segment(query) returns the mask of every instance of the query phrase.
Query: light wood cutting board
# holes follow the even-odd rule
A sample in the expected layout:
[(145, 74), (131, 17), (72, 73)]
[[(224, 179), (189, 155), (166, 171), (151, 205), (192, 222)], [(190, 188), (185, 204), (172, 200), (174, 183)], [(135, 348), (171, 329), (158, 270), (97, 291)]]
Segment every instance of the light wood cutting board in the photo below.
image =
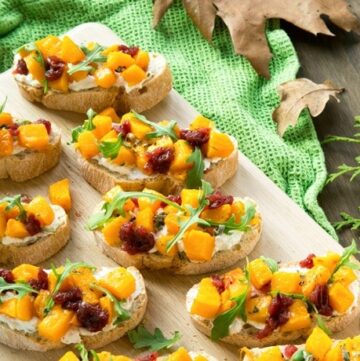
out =
[[(42, 265), (49, 266), (51, 262), (61, 264), (68, 258), (73, 261), (82, 260), (97, 266), (111, 266), (116, 265), (104, 255), (95, 244), (92, 234), (84, 229), (84, 225), (93, 208), (102, 198), (80, 175), (72, 147), (66, 144), (70, 140), (70, 130), (84, 120), (84, 116), (72, 113), (52, 111), (26, 101), (19, 94), (11, 73), (8, 71), (0, 75), (0, 102), (7, 94), (8, 100), (6, 110), (23, 119), (33, 119), (44, 118), (55, 122), (62, 131), (63, 154), (59, 165), (54, 169), (35, 179), (25, 183), (15, 183), (5, 180), (0, 181), (0, 193), (47, 194), (48, 185), (67, 176), (71, 181), (73, 208), (71, 215), (72, 236), (70, 242), (57, 256)], [(302, 259), (310, 253), (322, 254), (330, 250), (342, 252), (342, 247), (337, 243), (245, 156), (240, 154), (239, 159), (240, 165), (236, 176), (223, 187), (224, 191), (237, 196), (249, 196), (258, 202), (264, 221), (264, 231), (260, 242), (249, 258), (266, 255), (280, 261), (285, 261)], [(149, 297), (149, 304), (145, 319), (145, 325), (150, 328), (159, 327), (167, 334), (176, 330), (180, 330), (183, 336), (181, 344), (192, 350), (205, 350), (219, 359), (236, 360), (238, 357), (237, 348), (221, 343), (213, 343), (193, 327), (184, 306), (186, 291), (202, 276), (172, 276), (162, 272), (146, 272), (142, 272), (145, 278)], [(184, 125), (188, 124), (198, 112), (174, 90), (164, 101), (146, 114), (152, 120), (173, 119)], [(110, 29), (100, 24), (88, 23), (79, 26), (70, 31), (70, 35), (78, 42), (93, 40), (105, 45), (115, 43), (120, 39)], [(0, 345), (0, 360), (23, 361), (57, 361), (66, 349), (43, 353), (19, 351)], [(109, 345), (105, 349), (118, 354), (122, 353), (133, 356), (139, 353), (132, 350), (126, 337)], [(335, 335), (341, 337), (360, 333), (359, 320), (355, 320), (345, 333)]]

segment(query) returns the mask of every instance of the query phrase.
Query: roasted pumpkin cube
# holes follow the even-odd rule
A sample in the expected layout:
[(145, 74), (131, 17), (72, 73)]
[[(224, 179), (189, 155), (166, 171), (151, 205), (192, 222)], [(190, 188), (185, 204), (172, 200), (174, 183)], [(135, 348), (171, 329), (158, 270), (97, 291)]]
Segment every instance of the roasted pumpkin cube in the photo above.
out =
[(102, 230), (103, 235), (107, 243), (112, 246), (116, 246), (120, 245), (121, 242), (120, 237), (120, 230), (122, 225), (127, 222), (127, 219), (121, 216), (114, 218), (107, 222), (104, 226)]
[(190, 129), (193, 130), (199, 129), (202, 128), (213, 128), (215, 127), (214, 122), (207, 118), (201, 115), (198, 115), (190, 124)]
[(61, 357), (59, 361), (79, 361), (79, 358), (71, 351), (66, 352), (62, 357)]
[(121, 72), (121, 75), (127, 83), (131, 86), (135, 85), (146, 79), (146, 72), (139, 66), (135, 64), (133, 64), (128, 67), (128, 68)]
[(55, 305), (47, 316), (42, 319), (38, 324), (38, 335), (48, 340), (56, 342), (60, 340), (67, 332), (71, 326), (70, 322), (75, 314), (71, 311), (67, 310), (63, 310), (60, 305)]
[(281, 326), (280, 331), (283, 332), (287, 332), (307, 328), (311, 327), (312, 321), (309, 314), (307, 310), (306, 304), (301, 300), (296, 299), (293, 303), (289, 308), (290, 317), (286, 323)]
[(250, 277), (250, 282), (256, 287), (254, 288), (260, 289), (264, 286), (270, 282), (271, 282), (273, 274), (271, 270), (267, 264), (262, 260), (259, 258), (252, 261), (248, 264), (248, 269)]
[(76, 146), (77, 148), (85, 159), (89, 159), (97, 155), (99, 152), (97, 141), (97, 139), (94, 134), (90, 131), (84, 131), (79, 134), (78, 139)]
[(74, 73), (73, 73), (70, 75), (69, 75), (68, 79), (70, 83), (73, 82), (78, 82), (86, 78), (89, 74), (89, 72), (87, 71), (78, 71)]
[(331, 274), (335, 269), (341, 257), (339, 254), (332, 252), (327, 252), (329, 253), (325, 256), (321, 257), (314, 257), (313, 260), (314, 266), (322, 265), (323, 266), (327, 268)]
[(140, 120), (136, 118), (134, 114), (130, 113), (125, 113), (122, 118), (122, 122), (128, 121), (130, 123), (131, 131), (135, 136), (137, 138), (141, 140), (145, 139), (145, 138), (149, 132), (150, 133), (154, 130), (151, 126), (144, 123)]
[(192, 358), (184, 347), (180, 347), (179, 349), (171, 354), (167, 357), (167, 361), (192, 361)]
[(209, 140), (205, 147), (206, 151), (206, 156), (209, 158), (215, 158), (220, 157), (224, 158), (229, 156), (233, 152), (235, 148), (233, 143), (231, 139), (227, 134), (221, 133), (215, 131), (211, 131), (210, 134)]
[(353, 270), (350, 268), (346, 266), (342, 266), (334, 273), (333, 278), (334, 283), (338, 282), (342, 284), (346, 287), (351, 284), (351, 283), (357, 279), (357, 277)]
[(119, 68), (119, 67), (123, 67), (127, 68), (131, 65), (135, 63), (135, 60), (128, 54), (124, 53), (120, 51), (113, 51), (115, 52), (110, 52), (107, 57), (107, 65), (110, 69), (115, 70)]
[(332, 345), (332, 341), (330, 337), (321, 329), (319, 327), (315, 327), (312, 332), (311, 334), (306, 341), (305, 346), (305, 350), (311, 354), (313, 355), (316, 360), (323, 360), (327, 352), (328, 352)]
[(6, 225), (5, 236), (17, 238), (24, 238), (29, 236), (29, 234), (24, 224), (20, 221), (12, 218), (8, 220)]
[(346, 287), (343, 284), (339, 283), (333, 283), (329, 288), (329, 302), (332, 308), (336, 311), (340, 313), (345, 313), (350, 307), (353, 303), (354, 301), (354, 294)]
[(119, 49), (119, 45), (117, 44), (113, 44), (113, 45), (106, 47), (101, 53), (102, 55), (107, 56), (112, 52), (118, 51)]
[(45, 70), (44, 68), (37, 59), (37, 55), (34, 51), (24, 58), (24, 60), (27, 66), (29, 72), (35, 80), (39, 81), (41, 84), (45, 79)]
[(178, 248), (176, 244), (168, 251), (166, 249), (167, 245), (173, 238), (173, 236), (171, 235), (164, 235), (156, 239), (156, 247), (159, 253), (166, 256), (173, 257), (178, 253)]
[(247, 316), (249, 320), (256, 322), (265, 323), (269, 315), (268, 311), (272, 298), (271, 296), (256, 296), (258, 297), (251, 298), (247, 300), (246, 307)]
[(135, 64), (137, 65), (145, 71), (147, 70), (150, 60), (149, 53), (140, 49), (136, 55), (135, 58)]
[(45, 150), (49, 144), (49, 137), (46, 128), (44, 124), (25, 124), (27, 125), (22, 125), (18, 127), (19, 133), (19, 143), (23, 146), (27, 148), (36, 150), (41, 151)]
[[(138, 200), (138, 205), (140, 210), (143, 210), (147, 208), (151, 208), (154, 213), (161, 207), (162, 202), (159, 200), (153, 200), (149, 198), (145, 197), (139, 197)], [(146, 187), (143, 191), (143, 192), (155, 194), (160, 195), (160, 193), (150, 189), (146, 189)]]
[(283, 293), (300, 293), (301, 291), (301, 287), (300, 285), (301, 281), (301, 277), (299, 273), (291, 272), (283, 272), (279, 271), (274, 273), (273, 274), (271, 282), (271, 290), (273, 291), (277, 291)]
[(0, 115), (0, 127), (3, 126), (9, 126), (13, 124), (13, 118), (11, 114), (6, 112), (1, 112)]
[(232, 214), (232, 206), (229, 204), (225, 204), (215, 209), (205, 209), (201, 214), (201, 218), (215, 222), (222, 223), (226, 222), (231, 216)]
[(64, 62), (69, 63), (75, 64), (85, 59), (85, 55), (84, 53), (78, 45), (69, 37), (65, 35), (62, 40), (61, 48), (60, 53), (60, 57)]
[(154, 231), (154, 213), (152, 209), (150, 208), (146, 208), (142, 210), (139, 210), (136, 216), (136, 226), (138, 227), (143, 226), (147, 231), (152, 232)]
[(282, 361), (284, 360), (281, 350), (279, 346), (275, 346), (267, 348), (257, 357), (257, 361)]
[(109, 107), (100, 112), (100, 115), (109, 116), (112, 120), (114, 122), (120, 122), (121, 119), (120, 118), (113, 107)]
[(111, 88), (116, 82), (116, 76), (113, 70), (105, 66), (102, 66), (97, 69), (94, 74), (95, 78), (95, 81), (98, 86), (106, 89)]
[(232, 214), (233, 214), (235, 218), (235, 222), (240, 223), (243, 216), (244, 216), (245, 212), (245, 206), (243, 202), (239, 201), (235, 201), (231, 206), (232, 210)]
[(60, 206), (67, 211), (70, 211), (72, 203), (71, 198), (70, 190), (69, 179), (66, 178), (54, 183), (49, 186), (49, 197), (52, 203)]
[(42, 319), (45, 315), (45, 311), (46, 305), (50, 295), (49, 291), (45, 290), (40, 290), (36, 297), (34, 301), (34, 312), (36, 316), (40, 319)]
[(101, 308), (107, 311), (109, 315), (109, 323), (112, 323), (113, 319), (115, 315), (114, 306), (112, 301), (109, 297), (105, 296), (103, 297), (101, 297), (99, 301)]
[(217, 315), (221, 305), (221, 298), (216, 287), (214, 286), (211, 278), (205, 278), (200, 281), (198, 292), (195, 298), (191, 307), (191, 314), (195, 314), (208, 319), (212, 319)]
[(69, 77), (66, 71), (64, 71), (59, 79), (49, 81), (49, 87), (52, 89), (54, 89), (65, 93), (68, 92), (69, 88)]
[(188, 160), (191, 155), (193, 151), (192, 147), (190, 146), (188, 142), (182, 139), (180, 139), (174, 143), (174, 159), (170, 167), (170, 171), (176, 173), (191, 169), (193, 165), (191, 162), (189, 164)]
[(208, 358), (200, 354), (198, 355), (196, 355), (193, 359), (193, 361), (209, 361)]
[(327, 352), (325, 356), (324, 361), (342, 361), (344, 360), (343, 355), (343, 351), (340, 345), (338, 344), (337, 344)]
[(0, 212), (0, 239), (5, 235), (7, 220), (5, 214), (5, 212), (1, 211)]
[(61, 48), (62, 40), (59, 38), (53, 35), (49, 35), (44, 38), (37, 41), (35, 43), (37, 47), (40, 51), (45, 59), (49, 57), (50, 56), (56, 56), (61, 57)]
[(101, 142), (106, 141), (117, 141), (118, 135), (118, 133), (113, 129), (111, 130), (104, 135), (100, 140)]
[(39, 267), (29, 264), (21, 264), (13, 269), (12, 271), (15, 281), (20, 281), (27, 282), (33, 279), (38, 279)]
[(102, 115), (96, 115), (93, 119), (93, 124), (95, 127), (94, 131), (93, 129), (92, 131), (96, 138), (101, 139), (106, 134), (112, 130), (112, 121), (111, 117)]
[(108, 273), (105, 277), (100, 279), (99, 282), (100, 285), (110, 291), (116, 298), (121, 299), (125, 299), (131, 296), (133, 292), (134, 292), (136, 288), (136, 284), (134, 276), (127, 269), (122, 267), (119, 267), (114, 270)]
[(123, 190), (120, 185), (116, 185), (116, 186), (112, 188), (107, 192), (102, 197), (105, 202), (111, 202), (117, 194), (123, 191)]
[(329, 269), (321, 265), (317, 265), (319, 266), (315, 266), (308, 271), (306, 273), (303, 280), (302, 291), (303, 294), (308, 297), (317, 285), (323, 285), (327, 283), (331, 276)]
[(196, 208), (199, 206), (199, 202), (202, 196), (202, 190), (192, 189), (183, 189), (181, 192), (181, 205), (184, 206), (188, 205), (194, 208)]
[(27, 207), (27, 212), (34, 215), (36, 219), (38, 219), (40, 223), (42, 226), (46, 226), (50, 224), (54, 221), (55, 215), (55, 214), (52, 208), (49, 203), (44, 197), (40, 196), (37, 196), (31, 200)]
[(215, 247), (215, 238), (208, 233), (198, 230), (190, 230), (185, 233), (183, 240), (185, 253), (190, 260), (199, 261), (208, 261), (212, 258)]
[(168, 214), (167, 214), (164, 220), (165, 225), (167, 228), (168, 233), (174, 235), (179, 231), (180, 227), (180, 222), (182, 219), (181, 217), (174, 213), (170, 213)]
[(8, 130), (4, 128), (0, 128), (0, 157), (3, 157), (11, 155), (13, 152), (13, 139), (11, 134)]
[(32, 297), (28, 294), (26, 296), (20, 297), (16, 299), (16, 318), (19, 320), (24, 321), (28, 321), (32, 319), (34, 315), (34, 310)]
[(0, 303), (0, 314), (2, 314), (12, 318), (16, 318), (17, 314), (17, 310), (16, 303), (17, 305), (17, 300), (16, 298), (12, 298), (12, 299), (5, 300), (4, 302)]

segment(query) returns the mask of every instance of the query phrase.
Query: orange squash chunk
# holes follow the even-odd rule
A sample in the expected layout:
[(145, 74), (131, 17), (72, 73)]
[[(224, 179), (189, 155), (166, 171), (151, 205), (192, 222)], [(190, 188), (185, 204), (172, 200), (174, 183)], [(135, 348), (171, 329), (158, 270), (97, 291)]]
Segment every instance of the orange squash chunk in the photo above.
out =
[(29, 264), (21, 264), (12, 270), (12, 272), (14, 276), (15, 281), (22, 281), (27, 282), (31, 280), (32, 279), (38, 279), (39, 267)]
[(56, 90), (63, 92), (68, 92), (69, 88), (69, 78), (67, 73), (65, 69), (60, 78), (56, 80), (50, 81), (49, 82), (49, 87)]
[(248, 319), (249, 319), (256, 322), (265, 323), (269, 315), (268, 311), (272, 298), (271, 296), (256, 296), (258, 297), (251, 298), (247, 300), (246, 305), (246, 310)]
[(307, 310), (306, 304), (301, 300), (294, 300), (293, 304), (289, 307), (290, 317), (286, 323), (281, 326), (280, 331), (283, 332), (288, 332), (297, 330), (311, 327), (312, 321), (309, 314)]
[(122, 225), (127, 222), (127, 219), (121, 216), (118, 217), (111, 220), (105, 224), (102, 230), (103, 235), (107, 243), (112, 246), (116, 246), (120, 245), (121, 242), (120, 237), (120, 230)]
[(339, 283), (333, 283), (329, 288), (329, 302), (332, 308), (336, 311), (340, 313), (345, 313), (353, 303), (354, 299), (354, 294), (346, 287), (343, 284)]
[(254, 288), (260, 289), (265, 285), (269, 283), (272, 279), (273, 274), (269, 267), (264, 261), (259, 258), (252, 261), (248, 264), (248, 269), (251, 283), (256, 287)]
[(135, 57), (135, 63), (145, 71), (147, 70), (149, 63), (150, 59), (149, 57), (149, 53), (145, 51), (141, 50), (139, 50)]
[(232, 206), (228, 204), (225, 204), (215, 209), (208, 209), (204, 210), (201, 214), (201, 218), (209, 220), (220, 223), (226, 222), (231, 216), (232, 214)]
[(45, 80), (45, 70), (43, 67), (36, 59), (37, 56), (35, 52), (33, 52), (24, 58), (24, 59), (30, 74), (31, 74), (33, 78), (41, 83)]
[(85, 56), (85, 55), (78, 45), (74, 43), (70, 37), (66, 36), (65, 35), (62, 41), (60, 53), (60, 58), (67, 63), (70, 63), (75, 64), (84, 60)]
[(29, 214), (33, 214), (39, 221), (42, 226), (46, 226), (50, 224), (54, 221), (55, 215), (53, 210), (49, 203), (44, 197), (40, 196), (36, 196), (35, 198), (31, 200), (27, 207), (27, 211)]
[(149, 207), (139, 211), (138, 212), (136, 216), (136, 226), (138, 227), (143, 226), (147, 231), (152, 232), (154, 231), (154, 211)]
[(146, 78), (146, 72), (136, 64), (134, 64), (125, 69), (121, 74), (124, 79), (130, 86), (135, 85), (139, 83)]
[(46, 58), (50, 56), (56, 56), (61, 57), (60, 51), (62, 42), (60, 38), (57, 37), (52, 35), (48, 35), (48, 36), (35, 42), (36, 45), (42, 54), (44, 58)]
[(192, 168), (193, 164), (188, 162), (188, 160), (191, 155), (193, 151), (192, 147), (185, 140), (181, 139), (174, 143), (174, 159), (172, 163), (171, 162), (170, 171), (173, 172), (180, 172), (186, 170), (188, 170)]
[(116, 81), (116, 77), (114, 71), (107, 67), (101, 67), (96, 70), (94, 74), (96, 83), (98, 86), (106, 89), (110, 88), (114, 85)]
[(210, 278), (205, 278), (201, 280), (199, 285), (199, 289), (196, 297), (195, 298), (191, 307), (191, 314), (195, 314), (209, 319), (213, 318), (217, 315), (221, 305), (221, 299), (220, 295), (217, 290)]
[(183, 206), (188, 205), (194, 208), (197, 208), (199, 205), (199, 200), (200, 200), (202, 196), (202, 192), (201, 190), (191, 189), (183, 189), (181, 192), (181, 205)]
[(49, 137), (46, 128), (43, 124), (28, 124), (19, 126), (19, 143), (23, 146), (27, 148), (36, 150), (40, 151), (44, 150), (48, 147), (49, 143)]
[(214, 122), (209, 119), (201, 115), (198, 115), (190, 124), (190, 128), (191, 130), (195, 130), (201, 128), (214, 128)]
[(22, 321), (27, 321), (31, 320), (34, 315), (34, 311), (33, 302), (31, 296), (28, 294), (23, 297), (19, 298), (17, 298), (16, 307), (16, 318)]
[(101, 54), (105, 56), (108, 56), (111, 52), (115, 52), (119, 50), (119, 46), (118, 44), (114, 44), (104, 49)]
[(107, 322), (111, 323), (114, 317), (114, 308), (113, 303), (110, 299), (109, 297), (105, 296), (103, 297), (101, 297), (99, 301), (101, 308), (107, 311), (109, 315), (109, 321)]
[(44, 311), (50, 294), (49, 291), (45, 290), (40, 290), (39, 294), (36, 297), (34, 301), (34, 312), (36, 316), (40, 319), (41, 319), (45, 316)]
[(234, 145), (230, 137), (226, 134), (213, 131), (211, 131), (208, 143), (206, 145), (206, 156), (209, 158), (224, 157), (228, 157), (234, 150)]
[(215, 238), (209, 234), (205, 232), (197, 230), (191, 230), (186, 232), (183, 240), (185, 253), (190, 260), (201, 261), (207, 261), (211, 260), (215, 246)]
[(29, 234), (24, 224), (21, 222), (15, 219), (9, 219), (7, 222), (6, 228), (5, 235), (6, 236), (17, 238), (24, 238), (28, 236), (29, 236)]
[(7, 219), (6, 220), (5, 212), (4, 212), (0, 210), (0, 238), (1, 238), (5, 235)]
[(96, 138), (100, 139), (112, 130), (112, 119), (108, 116), (100, 115), (96, 115), (93, 119), (93, 124), (96, 128), (92, 131)]
[(132, 113), (126, 113), (122, 118), (122, 122), (127, 121), (131, 122), (130, 123), (131, 129), (131, 134), (132, 132), (135, 136), (135, 137), (141, 140), (145, 138), (148, 133), (152, 132), (153, 128), (150, 126), (144, 123), (140, 120), (135, 117)]
[(60, 206), (67, 211), (70, 211), (72, 203), (70, 191), (69, 179), (66, 178), (50, 185), (49, 188), (49, 196), (50, 200), (52, 203)]
[(112, 162), (119, 165), (134, 165), (136, 162), (136, 156), (132, 150), (123, 146), (122, 146), (119, 151), (119, 152), (117, 156)]
[(120, 118), (117, 114), (114, 108), (113, 107), (109, 107), (100, 112), (100, 115), (109, 116), (112, 120), (114, 122), (120, 122), (121, 119)]
[(80, 152), (85, 159), (89, 159), (95, 156), (99, 153), (99, 151), (97, 143), (97, 139), (94, 134), (90, 131), (85, 131), (80, 133), (78, 139), (77, 143), (77, 147)]
[(322, 285), (326, 284), (331, 276), (329, 269), (321, 265), (318, 266), (315, 266), (308, 271), (306, 273), (303, 281), (302, 288), (302, 293), (306, 296), (308, 297), (317, 285)]
[(192, 359), (187, 351), (184, 347), (180, 347), (179, 349), (168, 356), (167, 361), (192, 361)]
[(13, 151), (13, 139), (10, 133), (7, 129), (3, 128), (0, 128), (0, 157), (11, 155)]
[(1, 114), (0, 112), (0, 126), (8, 125), (7, 126), (14, 124), (13, 123), (13, 118), (11, 114), (6, 112), (2, 112)]
[(89, 74), (88, 71), (78, 71), (70, 75), (69, 76), (69, 81), (72, 82), (78, 82), (86, 78), (88, 75)]
[(126, 68), (135, 63), (135, 60), (128, 54), (124, 53), (120, 51), (116, 51), (114, 52), (110, 52), (107, 58), (107, 65), (110, 69), (115, 70), (120, 67), (126, 67)]
[(79, 358), (71, 351), (69, 351), (65, 353), (59, 360), (60, 361), (79, 361)]
[(326, 267), (332, 274), (335, 269), (341, 257), (340, 255), (334, 252), (328, 252), (326, 256), (319, 257), (314, 257), (313, 260), (314, 266), (316, 266), (321, 265), (325, 267)]
[(0, 303), (0, 314), (2, 314), (12, 318), (16, 318), (17, 314), (17, 309), (16, 305), (17, 301), (16, 298), (13, 298)]
[(231, 205), (233, 216), (234, 214), (235, 220), (238, 223), (240, 223), (241, 219), (245, 213), (245, 206), (243, 202), (239, 201), (236, 201)]
[(310, 335), (307, 339), (305, 345), (305, 350), (311, 354), (313, 355), (316, 360), (323, 360), (326, 354), (330, 349), (333, 343), (333, 342), (329, 336), (320, 328), (319, 327), (315, 327)]
[(280, 271), (274, 273), (271, 282), (271, 290), (273, 291), (277, 291), (283, 293), (301, 293), (301, 287), (300, 285), (301, 281), (301, 277), (299, 273), (282, 272)]
[(156, 247), (159, 253), (166, 256), (174, 257), (178, 252), (178, 247), (176, 244), (167, 252), (166, 248), (168, 243), (170, 242), (173, 237), (172, 235), (166, 235), (159, 237), (156, 241)]

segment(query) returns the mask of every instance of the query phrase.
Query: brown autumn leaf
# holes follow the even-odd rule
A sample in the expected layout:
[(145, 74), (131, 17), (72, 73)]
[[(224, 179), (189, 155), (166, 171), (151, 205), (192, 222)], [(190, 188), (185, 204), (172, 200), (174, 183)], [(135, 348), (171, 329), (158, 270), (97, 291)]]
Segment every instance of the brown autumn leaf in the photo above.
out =
[(278, 89), (281, 100), (279, 107), (273, 112), (273, 120), (278, 123), (278, 134), (282, 137), (289, 126), (295, 126), (301, 113), (304, 108), (308, 108), (312, 116), (316, 117), (321, 114), (330, 98), (333, 97), (339, 102), (337, 95), (344, 91), (344, 89), (335, 87), (329, 79), (322, 84), (317, 84), (304, 77), (281, 84)]
[[(269, 79), (269, 65), (272, 55), (269, 48), (265, 32), (267, 19), (283, 19), (294, 24), (298, 27), (314, 34), (320, 34), (333, 35), (322, 18), (324, 14), (337, 26), (347, 31), (360, 31), (360, 21), (350, 12), (347, 0), (259, 0), (183, 0), (183, 5), (194, 23), (200, 30), (204, 37), (210, 41), (213, 33), (216, 14), (225, 22), (231, 35), (236, 53), (247, 57), (257, 72)], [(155, 0), (153, 26), (157, 25), (172, 3), (172, 0)]]

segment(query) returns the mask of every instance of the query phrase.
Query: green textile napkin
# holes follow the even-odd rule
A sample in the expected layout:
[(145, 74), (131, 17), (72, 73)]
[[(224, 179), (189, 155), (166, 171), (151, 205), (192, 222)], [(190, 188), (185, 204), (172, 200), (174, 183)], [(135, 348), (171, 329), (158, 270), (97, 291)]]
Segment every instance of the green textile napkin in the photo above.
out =
[(11, 66), (12, 50), (24, 43), (52, 34), (60, 34), (81, 23), (92, 21), (100, 22), (110, 27), (125, 41), (129, 44), (139, 45), (143, 48), (163, 53), (170, 63), (174, 76), (174, 88), (201, 113), (214, 120), (221, 129), (228, 132), (237, 138), (240, 150), (256, 164), (283, 190), (304, 209), (326, 230), (336, 239), (336, 234), (317, 201), (317, 197), (323, 186), (326, 178), (326, 170), (323, 153), (315, 132), (311, 118), (307, 112), (303, 112), (297, 126), (287, 131), (283, 139), (278, 136), (271, 116), (272, 112), (279, 102), (279, 97), (276, 90), (278, 85), (295, 77), (299, 67), (299, 62), (293, 46), (286, 33), (276, 27), (268, 29), (268, 41), (274, 55), (271, 65), (271, 80), (267, 81), (256, 74), (246, 59), (235, 55), (228, 32), (222, 23), (218, 20), (215, 32), (213, 45), (208, 44), (193, 25), (178, 1), (169, 11), (156, 32), (151, 29), (152, 2), (148, 0), (0, 0), (0, 72)]

